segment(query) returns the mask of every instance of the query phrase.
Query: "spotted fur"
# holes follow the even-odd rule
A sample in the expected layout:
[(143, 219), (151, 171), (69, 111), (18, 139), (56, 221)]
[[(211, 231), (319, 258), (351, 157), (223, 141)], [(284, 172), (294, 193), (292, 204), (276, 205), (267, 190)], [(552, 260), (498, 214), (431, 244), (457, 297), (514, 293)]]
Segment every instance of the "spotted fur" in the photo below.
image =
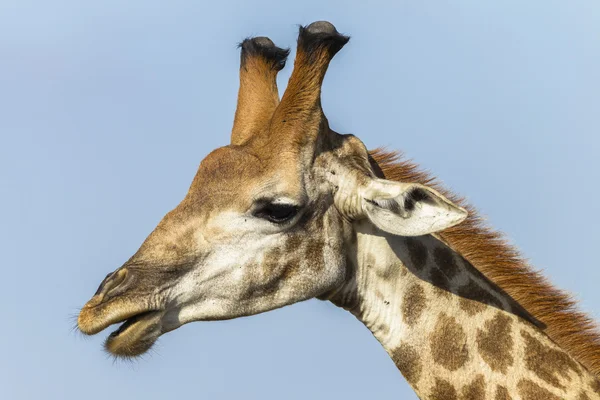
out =
[(408, 182), (416, 182), (433, 187), (457, 204), (469, 209), (469, 216), (466, 221), (441, 233), (440, 237), (447, 242), (489, 279), (497, 284), (538, 320), (546, 326), (545, 332), (557, 343), (596, 375), (600, 375), (600, 336), (596, 325), (591, 318), (577, 309), (576, 303), (571, 296), (555, 287), (539, 272), (531, 268), (516, 249), (505, 241), (503, 235), (488, 228), (472, 206), (467, 205), (465, 201), (442, 187), (435, 178), (419, 169), (418, 166), (402, 158), (401, 154), (378, 149), (370, 153), (375, 169), (380, 171), (386, 179)]

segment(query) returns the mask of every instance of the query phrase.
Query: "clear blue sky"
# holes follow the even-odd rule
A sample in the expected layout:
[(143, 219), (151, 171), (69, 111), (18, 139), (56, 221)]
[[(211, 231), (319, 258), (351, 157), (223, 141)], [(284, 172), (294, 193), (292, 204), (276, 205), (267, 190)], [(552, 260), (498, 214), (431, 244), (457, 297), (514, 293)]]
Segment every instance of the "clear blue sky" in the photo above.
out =
[[(90, 297), (105, 274), (125, 262), (155, 225), (184, 195), (202, 157), (228, 141), (237, 94), (239, 54), (235, 44), (250, 35), (269, 35), (279, 46), (294, 46), (298, 25), (326, 18), (353, 38), (332, 63), (324, 87), (324, 108), (335, 131), (358, 134), (370, 147), (384, 145), (403, 150), (479, 207), (494, 226), (504, 231), (559, 286), (577, 294), (585, 310), (600, 318), (598, 243), (600, 162), (600, 3), (596, 1), (390, 1), (386, 2), (314, 1), (52, 1), (4, 0), (0, 5), (0, 150), (2, 287), (0, 291), (0, 399), (333, 399), (413, 399), (414, 395), (376, 340), (354, 317), (326, 303), (315, 300), (258, 316), (233, 321), (190, 324), (162, 338), (154, 353), (133, 364), (112, 362), (101, 350), (104, 334), (86, 340), (70, 331), (77, 309)], [(285, 87), (292, 63), (280, 75), (280, 88)]]

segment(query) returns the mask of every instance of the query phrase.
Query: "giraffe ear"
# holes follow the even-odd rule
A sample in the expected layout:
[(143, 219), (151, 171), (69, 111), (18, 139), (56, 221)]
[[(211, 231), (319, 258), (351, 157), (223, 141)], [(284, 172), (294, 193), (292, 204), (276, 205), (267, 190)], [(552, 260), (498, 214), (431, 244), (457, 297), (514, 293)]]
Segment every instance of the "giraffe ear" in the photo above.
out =
[(389, 233), (402, 236), (418, 236), (438, 232), (464, 221), (467, 216), (467, 211), (451, 202), (435, 190), (421, 184), (396, 182), (380, 179), (373, 179), (362, 193), (362, 208), (368, 219), (380, 229)]

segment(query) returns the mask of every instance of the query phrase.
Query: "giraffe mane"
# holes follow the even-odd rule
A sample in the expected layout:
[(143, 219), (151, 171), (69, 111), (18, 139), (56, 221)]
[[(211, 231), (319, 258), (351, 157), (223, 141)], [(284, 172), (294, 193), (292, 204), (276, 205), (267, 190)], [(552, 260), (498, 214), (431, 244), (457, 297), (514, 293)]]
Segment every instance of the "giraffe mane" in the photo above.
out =
[(553, 286), (542, 273), (530, 266), (515, 247), (508, 244), (503, 234), (490, 228), (472, 206), (468, 205), (464, 199), (452, 193), (441, 185), (435, 177), (419, 168), (416, 164), (403, 158), (403, 154), (379, 148), (368, 153), (386, 179), (407, 182), (414, 182), (430, 186), (441, 193), (453, 202), (467, 209), (470, 215), (464, 222), (440, 233), (441, 238), (457, 251), (490, 280), (499, 286), (538, 320), (546, 326), (545, 332), (556, 343), (586, 367), (596, 376), (600, 376), (600, 335), (595, 321), (577, 308), (577, 303), (570, 294)]

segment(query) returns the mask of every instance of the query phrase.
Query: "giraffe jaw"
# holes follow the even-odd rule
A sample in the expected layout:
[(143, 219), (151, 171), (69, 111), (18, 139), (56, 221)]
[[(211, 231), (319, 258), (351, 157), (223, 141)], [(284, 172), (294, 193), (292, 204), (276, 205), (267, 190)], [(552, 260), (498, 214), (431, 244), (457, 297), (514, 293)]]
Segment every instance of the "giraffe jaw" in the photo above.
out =
[(148, 311), (136, 315), (125, 320), (119, 327), (108, 336), (105, 342), (105, 349), (111, 354), (117, 357), (128, 358), (135, 357), (141, 355), (149, 350), (163, 332), (161, 321), (165, 313), (164, 311)]

